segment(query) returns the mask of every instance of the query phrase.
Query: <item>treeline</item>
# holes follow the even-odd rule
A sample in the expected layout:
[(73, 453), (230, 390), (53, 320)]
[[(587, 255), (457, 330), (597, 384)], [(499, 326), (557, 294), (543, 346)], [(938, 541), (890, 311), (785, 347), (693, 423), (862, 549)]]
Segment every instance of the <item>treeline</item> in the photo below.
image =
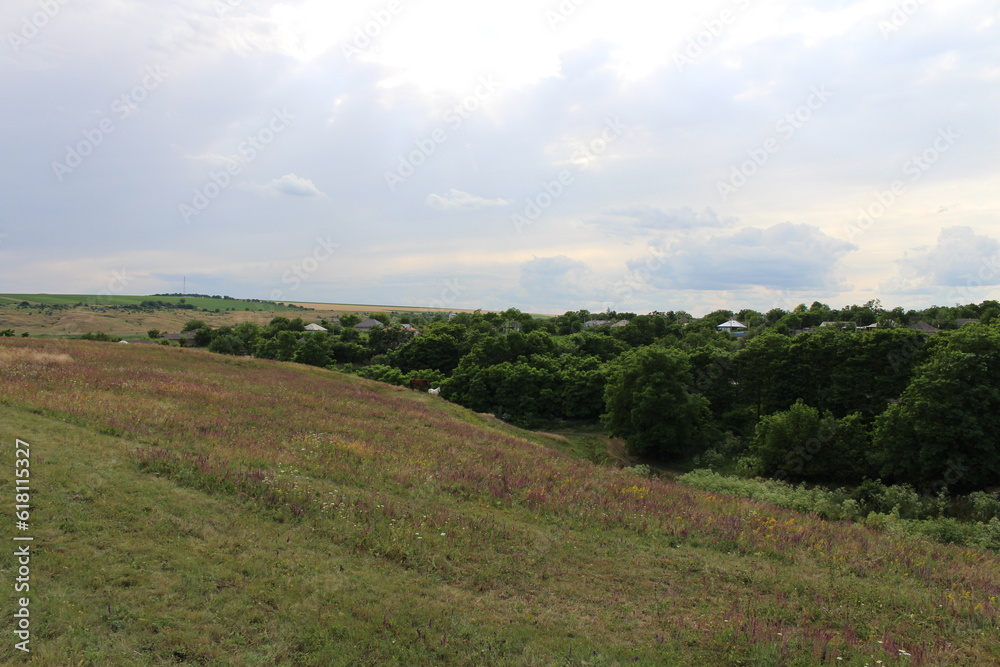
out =
[[(529, 427), (560, 421), (603, 422), (612, 435), (625, 438), (632, 453), (659, 461), (695, 461), (718, 468), (794, 481), (856, 485), (869, 478), (910, 485), (934, 493), (943, 488), (963, 493), (1000, 484), (1000, 304), (992, 303), (915, 311), (883, 311), (876, 302), (833, 311), (822, 304), (766, 313), (718, 311), (698, 319), (680, 311), (650, 314), (573, 312), (540, 320), (513, 309), (500, 313), (464, 313), (452, 317), (408, 315), (403, 319), (378, 314), (385, 325), (363, 333), (354, 328), (359, 318), (350, 314), (337, 322), (321, 322), (330, 332), (307, 332), (303, 320), (276, 317), (265, 328), (249, 323), (215, 329), (197, 325), (196, 340), (216, 352), (297, 362), (338, 369), (401, 385), (413, 378), (429, 379), (450, 401)], [(749, 327), (745, 338), (715, 331), (718, 324), (735, 317)], [(934, 336), (906, 326), (918, 320), (942, 328)], [(854, 330), (848, 323), (881, 325), (874, 330)]]

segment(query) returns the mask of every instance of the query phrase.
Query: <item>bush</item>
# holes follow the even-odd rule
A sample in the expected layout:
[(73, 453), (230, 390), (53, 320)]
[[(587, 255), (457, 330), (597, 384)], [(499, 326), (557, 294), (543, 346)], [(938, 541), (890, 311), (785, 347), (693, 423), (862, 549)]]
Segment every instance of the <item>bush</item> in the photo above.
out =
[(973, 518), (983, 522), (990, 522), (994, 520), (1000, 519), (1000, 498), (996, 494), (979, 491), (969, 495), (969, 499), (972, 510), (971, 511)]
[(243, 341), (238, 337), (231, 334), (227, 334), (213, 339), (208, 346), (209, 351), (217, 353), (233, 355), (241, 355), (246, 353)]
[[(1000, 550), (1000, 518), (994, 517), (987, 523), (982, 521), (964, 522), (954, 517), (908, 518), (929, 515), (939, 507), (942, 498), (922, 498), (908, 485), (885, 486), (878, 480), (868, 480), (854, 491), (854, 498), (844, 489), (807, 488), (804, 483), (797, 486), (774, 480), (733, 478), (699, 468), (680, 477), (676, 481), (707, 491), (730, 494), (762, 501), (781, 507), (814, 514), (826, 519), (859, 521), (871, 529), (925, 539), (945, 544), (957, 544), (976, 548)], [(972, 500), (970, 495), (970, 502), (974, 507), (977, 502), (992, 511), (991, 497)]]
[(396, 385), (403, 385), (406, 380), (404, 375), (399, 369), (383, 364), (374, 364), (356, 370), (355, 374), (369, 379)]

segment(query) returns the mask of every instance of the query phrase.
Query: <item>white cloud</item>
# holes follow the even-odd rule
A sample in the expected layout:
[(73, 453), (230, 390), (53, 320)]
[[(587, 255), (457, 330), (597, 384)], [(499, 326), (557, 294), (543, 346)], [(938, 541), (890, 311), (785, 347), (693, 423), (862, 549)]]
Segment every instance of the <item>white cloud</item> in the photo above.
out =
[[(124, 266), (139, 276), (166, 274), (181, 264), (189, 278), (199, 270), (186, 261), (193, 243), (211, 257), (199, 275), (211, 292), (260, 297), (280, 286), (285, 266), (329, 234), (358, 268), (329, 263), (330, 281), (306, 280), (295, 298), (385, 303), (438, 297), (444, 277), (476, 274), (463, 300), (555, 313), (599, 302), (610, 291), (626, 310), (766, 306), (767, 289), (789, 290), (805, 301), (865, 302), (887, 287), (912, 290), (900, 305), (917, 308), (936, 286), (965, 285), (962, 270), (975, 276), (990, 244), (958, 235), (900, 258), (902, 248), (932, 242), (942, 227), (965, 226), (987, 234), (1000, 215), (999, 126), (995, 119), (1000, 23), (985, 0), (924, 3), (886, 36), (878, 27), (894, 13), (893, 3), (753, 0), (701, 6), (628, 0), (623, 3), (541, 3), (518, 0), (487, 7), (451, 0), (405, 1), (389, 20), (385, 3), (331, 3), (326, 0), (203, 2), (93, 0), (60, 4), (59, 13), (17, 47), (0, 52), (0, 143), (19, 160), (0, 162), (2, 272), (9, 292), (71, 291), (74, 269), (53, 273), (47, 261), (84, 262), (89, 282)], [(945, 127), (953, 127), (962, 139), (932, 164), (852, 246), (831, 238), (890, 186)], [(715, 184), (775, 134), (775, 123), (800, 107), (813, 86), (828, 86), (833, 98), (762, 163), (738, 194), (721, 201)], [(38, 0), (0, 2), (0, 23), (16, 36), (38, 12)], [(430, 141), (419, 166), (392, 192), (384, 177)], [(540, 212), (519, 235), (509, 217), (533, 207)], [(247, 260), (280, 262), (271, 273), (230, 268)], [(154, 87), (140, 87), (150, 66), (170, 73)], [(348, 60), (342, 50), (362, 35), (364, 57)], [(618, 119), (625, 130), (603, 145), (598, 139)], [(982, 298), (1000, 298), (1000, 285), (987, 276)], [(496, 94), (476, 97), (483, 76), (496, 82)], [(54, 161), (73, 162), (72, 172), (56, 179)], [(178, 208), (182, 203), (199, 211), (186, 226)], [(673, 58), (684, 51), (693, 61), (680, 69)], [(561, 171), (573, 180), (553, 196)], [(793, 220), (810, 226), (769, 226), (776, 220)], [(620, 281), (636, 286), (626, 295), (614, 291)], [(718, 26), (724, 8), (733, 19)]]
[(290, 173), (271, 181), (263, 187), (267, 190), (276, 193), (299, 197), (325, 197), (326, 195), (318, 189), (312, 180)]
[(633, 205), (605, 209), (602, 216), (584, 221), (609, 233), (617, 235), (636, 234), (674, 230), (683, 230), (731, 227), (737, 223), (737, 219), (733, 217), (722, 218), (710, 207), (699, 213), (689, 207), (665, 209), (644, 205)]
[[(757, 286), (773, 289), (816, 290), (825, 291), (843, 289), (842, 281), (836, 271), (838, 261), (857, 246), (829, 236), (815, 226), (785, 222), (767, 228), (743, 227), (731, 235), (681, 239), (662, 248), (655, 270), (650, 271), (652, 284), (667, 289), (733, 290)], [(649, 267), (648, 259), (630, 261), (629, 268)]]
[(1000, 242), (988, 236), (977, 234), (968, 226), (957, 226), (941, 229), (935, 245), (911, 248), (905, 251), (903, 257), (896, 261), (896, 273), (882, 285), (886, 291), (905, 294), (935, 293), (942, 288), (987, 286), (1000, 285)]
[(471, 194), (457, 189), (451, 189), (444, 196), (431, 193), (425, 201), (427, 205), (434, 209), (443, 211), (454, 210), (474, 210), (493, 207), (501, 207), (508, 206), (511, 202), (501, 198), (490, 199)]
[(520, 265), (520, 286), (524, 295), (534, 295), (542, 309), (556, 312), (569, 309), (560, 305), (565, 303), (582, 304), (586, 307), (604, 303), (606, 299), (606, 286), (587, 264), (564, 255), (544, 257), (534, 257)]

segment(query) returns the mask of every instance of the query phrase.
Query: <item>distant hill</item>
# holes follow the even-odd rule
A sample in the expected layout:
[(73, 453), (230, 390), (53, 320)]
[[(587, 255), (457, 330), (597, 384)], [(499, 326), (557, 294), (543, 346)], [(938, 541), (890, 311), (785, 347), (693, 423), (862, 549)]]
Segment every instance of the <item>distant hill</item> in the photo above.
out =
[[(519, 430), (434, 397), (327, 370), (176, 348), (76, 341), (0, 338), (0, 430), (11, 500), (16, 438), (30, 444), (30, 517), (23, 532), (10, 519), (6, 535), (30, 536), (30, 649), (38, 664), (424, 665), (865, 665), (983, 665), (1000, 663), (1000, 556), (911, 540), (639, 475), (573, 457), (559, 440)], [(23, 658), (10, 634), (17, 602), (9, 594), (2, 601), (8, 639), (0, 649), (4, 665)], [(12, 582), (19, 566), (9, 553), (0, 559), (6, 582)]]
[(155, 303), (170, 304), (176, 307), (185, 306), (189, 309), (275, 311), (288, 311), (301, 309), (299, 307), (262, 300), (248, 300), (222, 296), (188, 295), (151, 295), (147, 296), (127, 295), (27, 294), (0, 294), (0, 300), (19, 302), (26, 301), (33, 306), (51, 306), (55, 305), (66, 306), (80, 305), (89, 306), (138, 306), (144, 303)]

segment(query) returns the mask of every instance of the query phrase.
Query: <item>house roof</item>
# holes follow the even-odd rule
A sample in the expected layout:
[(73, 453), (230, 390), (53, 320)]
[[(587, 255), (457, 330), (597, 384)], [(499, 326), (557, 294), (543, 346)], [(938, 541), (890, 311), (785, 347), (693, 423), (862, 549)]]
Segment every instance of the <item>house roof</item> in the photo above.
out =
[(355, 325), (355, 329), (367, 330), (376, 327), (380, 327), (384, 326), (382, 322), (371, 318), (368, 318)]
[(909, 326), (911, 329), (915, 329), (923, 332), (932, 334), (937, 332), (939, 329), (921, 320)]
[(329, 330), (318, 324), (310, 323), (303, 328), (307, 331), (327, 331)]
[(732, 319), (717, 326), (717, 329), (724, 329), (743, 328), (747, 326), (733, 319)]

